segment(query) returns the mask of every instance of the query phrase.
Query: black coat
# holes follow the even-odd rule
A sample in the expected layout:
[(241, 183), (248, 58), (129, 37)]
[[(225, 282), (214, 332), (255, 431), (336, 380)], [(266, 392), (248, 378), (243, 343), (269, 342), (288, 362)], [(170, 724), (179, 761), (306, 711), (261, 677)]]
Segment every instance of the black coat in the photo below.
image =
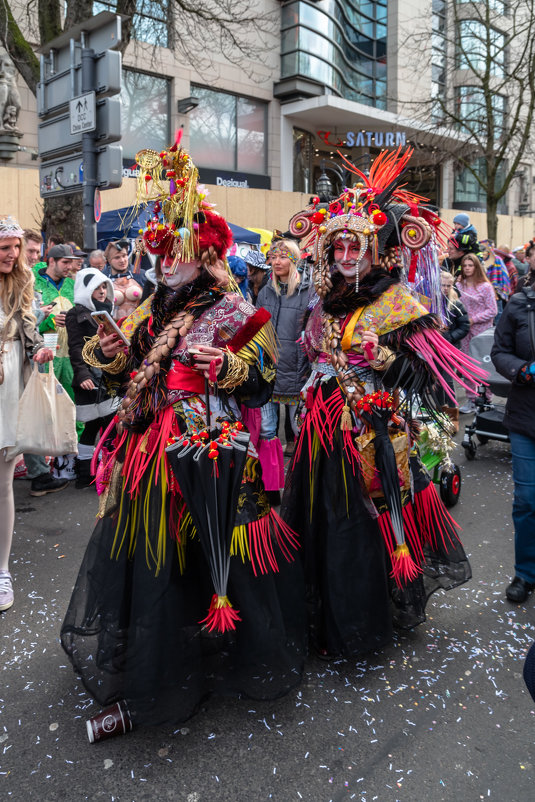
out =
[(535, 310), (535, 292), (529, 289), (525, 292), (515, 293), (508, 301), (496, 327), (493, 347), (491, 351), (492, 361), (497, 371), (512, 383), (506, 406), (504, 425), (512, 431), (535, 439), (535, 381), (523, 382), (518, 377), (523, 366), (535, 360), (535, 355), (531, 347), (528, 324), (528, 294), (532, 296), (529, 302)]
[(467, 311), (460, 300), (454, 300), (449, 306), (447, 310), (448, 328), (441, 332), (443, 337), (449, 342), (456, 345), (469, 333), (470, 327), (470, 323)]
[[(83, 361), (82, 350), (86, 341), (96, 334), (98, 326), (95, 320), (91, 316), (91, 312), (87, 307), (77, 304), (67, 312), (65, 321), (68, 337), (69, 356), (73, 370), (73, 377), (72, 386), (74, 393), (76, 406), (80, 406), (99, 403), (108, 397), (107, 387), (102, 377), (102, 370), (91, 367)], [(80, 387), (81, 383), (90, 378), (95, 384), (96, 390), (86, 390)]]

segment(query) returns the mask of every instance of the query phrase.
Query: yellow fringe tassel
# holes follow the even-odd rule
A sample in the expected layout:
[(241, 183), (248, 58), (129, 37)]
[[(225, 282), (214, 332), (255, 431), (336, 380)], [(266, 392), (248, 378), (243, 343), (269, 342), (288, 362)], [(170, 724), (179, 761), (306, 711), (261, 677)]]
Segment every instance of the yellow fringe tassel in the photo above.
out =
[(236, 355), (249, 364), (255, 364), (260, 361), (260, 348), (262, 348), (272, 361), (276, 362), (278, 355), (278, 350), (275, 332), (271, 321), (268, 321), (251, 340), (238, 351)]
[(250, 560), (249, 541), (247, 527), (244, 525), (240, 525), (233, 528), (233, 530), (230, 551), (230, 556), (235, 556), (239, 553), (243, 562)]
[(315, 430), (312, 437), (311, 460), (309, 482), (310, 515), (310, 520), (312, 520), (314, 497), (314, 486), (316, 465), (316, 461), (320, 448), (320, 440)]

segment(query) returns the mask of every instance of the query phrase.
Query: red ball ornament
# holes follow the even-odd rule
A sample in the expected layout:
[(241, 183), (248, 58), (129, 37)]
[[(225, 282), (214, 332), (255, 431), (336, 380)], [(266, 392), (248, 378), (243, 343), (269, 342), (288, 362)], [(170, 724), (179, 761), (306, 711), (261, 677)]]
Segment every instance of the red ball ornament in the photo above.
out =
[(310, 218), (313, 223), (317, 224), (322, 223), (324, 219), (324, 215), (320, 212), (315, 212)]
[(377, 211), (372, 214), (373, 223), (377, 225), (384, 225), (387, 221), (388, 220), (387, 216), (384, 212), (380, 211)]

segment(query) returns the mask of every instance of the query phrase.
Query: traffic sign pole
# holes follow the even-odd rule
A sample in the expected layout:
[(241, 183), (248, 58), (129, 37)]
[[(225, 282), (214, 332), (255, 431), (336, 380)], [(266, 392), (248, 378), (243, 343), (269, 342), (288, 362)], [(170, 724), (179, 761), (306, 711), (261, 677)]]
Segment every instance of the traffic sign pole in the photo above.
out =
[(97, 243), (96, 214), (98, 218), (99, 201), (95, 197), (96, 188), (107, 189), (122, 186), (122, 146), (108, 143), (121, 142), (121, 108), (119, 98), (110, 97), (121, 91), (121, 54), (117, 50), (121, 41), (121, 23), (126, 17), (108, 12), (102, 12), (57, 37), (39, 50), (41, 57), (41, 73), (38, 88), (38, 113), (41, 120), (38, 127), (38, 151), (41, 158), (40, 173), (40, 193), (43, 198), (83, 192), (84, 248), (95, 249)]
[[(89, 251), (97, 248), (97, 226), (95, 218), (94, 201), (95, 190), (97, 186), (97, 160), (95, 144), (95, 134), (93, 130), (82, 134), (82, 150), (84, 169), (83, 206), (84, 249)], [(83, 48), (81, 56), (82, 60), (82, 93), (93, 91), (95, 80), (95, 66), (94, 53), (92, 49)]]

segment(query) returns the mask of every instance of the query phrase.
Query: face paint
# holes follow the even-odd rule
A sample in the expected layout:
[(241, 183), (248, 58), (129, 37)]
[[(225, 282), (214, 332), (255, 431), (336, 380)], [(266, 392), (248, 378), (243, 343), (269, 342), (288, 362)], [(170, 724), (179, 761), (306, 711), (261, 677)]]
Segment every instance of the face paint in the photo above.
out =
[(337, 269), (344, 277), (348, 281), (356, 277), (356, 267), (358, 261), (359, 263), (358, 276), (364, 276), (369, 270), (371, 266), (371, 252), (369, 248), (360, 261), (360, 247), (359, 242), (348, 238), (338, 239), (334, 242), (334, 262)]
[(163, 282), (173, 289), (191, 282), (200, 274), (200, 261), (179, 263), (175, 272), (171, 272), (174, 262), (174, 258), (166, 256), (162, 261), (161, 270), (162, 268)]

